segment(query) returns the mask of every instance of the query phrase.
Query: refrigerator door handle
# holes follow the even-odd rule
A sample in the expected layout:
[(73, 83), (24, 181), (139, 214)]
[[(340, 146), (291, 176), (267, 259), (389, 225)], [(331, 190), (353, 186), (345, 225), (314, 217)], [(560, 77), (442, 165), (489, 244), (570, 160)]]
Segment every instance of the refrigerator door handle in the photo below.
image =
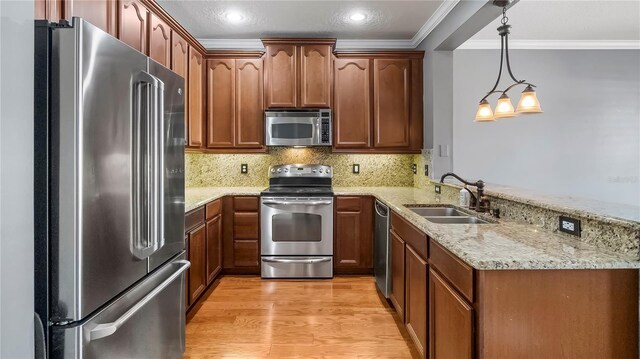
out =
[(186, 270), (191, 266), (190, 262), (186, 260), (180, 260), (173, 262), (176, 264), (181, 264), (180, 268), (164, 281), (145, 296), (138, 302), (117, 319), (114, 322), (99, 324), (89, 331), (90, 342), (96, 340), (113, 335), (117, 330), (150, 301), (169, 285)]
[[(147, 258), (162, 246), (164, 228), (163, 209), (164, 197), (162, 172), (164, 155), (164, 141), (162, 135), (164, 112), (164, 83), (156, 77), (144, 71), (139, 71), (132, 79), (134, 88), (133, 115), (133, 147), (134, 179), (133, 188), (134, 196), (132, 253), (139, 259)], [(141, 116), (143, 102), (145, 106), (145, 116)], [(141, 91), (144, 89), (148, 90), (150, 86), (152, 91)]]

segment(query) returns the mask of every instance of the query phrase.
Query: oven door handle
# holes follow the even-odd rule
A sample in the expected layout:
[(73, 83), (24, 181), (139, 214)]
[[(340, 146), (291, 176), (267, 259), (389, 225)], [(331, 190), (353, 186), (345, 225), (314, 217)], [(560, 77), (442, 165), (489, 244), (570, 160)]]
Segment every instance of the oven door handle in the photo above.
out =
[(332, 201), (331, 200), (309, 201), (291, 201), (269, 200), (265, 200), (261, 203), (268, 205), (272, 204), (275, 205), (301, 205), (312, 206), (327, 205), (331, 205)]
[(263, 262), (272, 263), (298, 264), (313, 264), (320, 263), (329, 262), (333, 259), (329, 258), (314, 258), (296, 259), (292, 259), (270, 258), (263, 258), (262, 260)]

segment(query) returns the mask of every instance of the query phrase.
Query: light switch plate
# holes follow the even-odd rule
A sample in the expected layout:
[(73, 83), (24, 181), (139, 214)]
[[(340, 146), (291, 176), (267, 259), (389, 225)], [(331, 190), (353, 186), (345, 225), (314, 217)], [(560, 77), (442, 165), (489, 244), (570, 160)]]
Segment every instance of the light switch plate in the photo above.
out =
[(243, 174), (247, 174), (248, 172), (248, 164), (241, 164), (241, 173)]
[(359, 164), (353, 164), (353, 173), (355, 174), (359, 174), (360, 170), (360, 168)]
[(425, 165), (424, 168), (424, 174), (425, 176), (429, 176), (429, 169), (428, 165)]
[(439, 145), (440, 153), (440, 157), (449, 157), (449, 145)]

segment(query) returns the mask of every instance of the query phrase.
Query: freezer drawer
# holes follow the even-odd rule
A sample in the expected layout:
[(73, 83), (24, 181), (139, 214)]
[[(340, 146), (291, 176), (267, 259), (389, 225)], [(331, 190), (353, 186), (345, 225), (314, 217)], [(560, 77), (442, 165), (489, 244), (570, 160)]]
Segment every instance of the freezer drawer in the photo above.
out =
[(183, 252), (179, 255), (124, 293), (109, 305), (78, 325), (71, 327), (52, 327), (51, 358), (181, 358), (185, 347), (185, 317), (184, 272), (190, 265)]

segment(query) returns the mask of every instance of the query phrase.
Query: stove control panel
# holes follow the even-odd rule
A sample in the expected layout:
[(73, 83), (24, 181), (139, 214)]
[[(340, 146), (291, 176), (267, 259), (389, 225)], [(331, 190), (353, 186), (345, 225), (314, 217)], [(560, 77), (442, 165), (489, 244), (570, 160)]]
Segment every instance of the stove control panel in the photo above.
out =
[(287, 164), (283, 165), (279, 165), (271, 166), (269, 170), (269, 178), (288, 177), (311, 177), (332, 178), (333, 173), (331, 166), (320, 165), (316, 164)]

